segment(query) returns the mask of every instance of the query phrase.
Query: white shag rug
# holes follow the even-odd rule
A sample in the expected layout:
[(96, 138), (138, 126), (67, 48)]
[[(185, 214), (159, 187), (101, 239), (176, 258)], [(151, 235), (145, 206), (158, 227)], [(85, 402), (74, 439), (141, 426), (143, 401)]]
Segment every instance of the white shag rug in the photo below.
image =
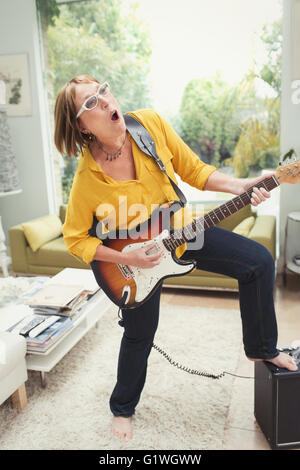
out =
[[(120, 441), (111, 434), (110, 428), (112, 416), (109, 407), (109, 398), (115, 384), (120, 341), (124, 330), (118, 324), (117, 307), (113, 307), (102, 316), (98, 328), (93, 328), (57, 365), (47, 376), (47, 388), (41, 388), (39, 372), (29, 370), (26, 384), (28, 404), (24, 411), (19, 412), (13, 408), (9, 398), (0, 407), (0, 449), (101, 450), (133, 449), (156, 450), (202, 450), (221, 449), (230, 402), (233, 377), (228, 375), (216, 380), (189, 374), (172, 366), (158, 351), (152, 349), (148, 362), (148, 372), (145, 386), (133, 420), (134, 438), (128, 442)], [(242, 336), (240, 315), (237, 310), (224, 310), (209, 308), (176, 306), (161, 302), (159, 326), (154, 342), (161, 347), (176, 361), (192, 369), (200, 369), (217, 374), (225, 370), (233, 373), (237, 366), (242, 344)]]

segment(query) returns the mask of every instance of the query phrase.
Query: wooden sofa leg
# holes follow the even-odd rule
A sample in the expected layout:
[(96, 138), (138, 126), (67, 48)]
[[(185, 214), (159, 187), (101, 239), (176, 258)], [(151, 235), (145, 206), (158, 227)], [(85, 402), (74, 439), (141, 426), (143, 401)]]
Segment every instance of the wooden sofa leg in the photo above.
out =
[(27, 403), (27, 397), (25, 383), (23, 383), (12, 395), (12, 400), (13, 406), (17, 409), (21, 411), (22, 410), (26, 407)]

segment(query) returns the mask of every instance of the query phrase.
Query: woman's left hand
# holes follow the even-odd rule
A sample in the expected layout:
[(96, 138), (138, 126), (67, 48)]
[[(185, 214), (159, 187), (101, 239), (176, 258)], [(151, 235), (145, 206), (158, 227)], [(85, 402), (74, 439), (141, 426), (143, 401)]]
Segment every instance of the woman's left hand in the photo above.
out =
[(256, 184), (265, 179), (273, 176), (275, 174), (273, 173), (268, 174), (270, 175), (265, 175), (257, 178), (241, 180), (240, 179), (241, 183), (239, 195), (246, 191), (253, 186), (254, 186), (252, 194), (251, 195), (251, 203), (254, 207), (258, 205), (262, 202), (266, 200), (271, 196), (269, 192), (265, 189), (263, 188), (259, 188), (255, 187)]

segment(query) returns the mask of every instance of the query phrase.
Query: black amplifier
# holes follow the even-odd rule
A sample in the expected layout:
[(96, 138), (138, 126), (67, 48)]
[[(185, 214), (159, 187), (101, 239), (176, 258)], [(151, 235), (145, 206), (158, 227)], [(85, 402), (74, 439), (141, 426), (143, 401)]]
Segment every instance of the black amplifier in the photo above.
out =
[(299, 347), (285, 347), (280, 350), (293, 356), (298, 366), (298, 371), (291, 371), (279, 368), (269, 362), (260, 361), (255, 363), (254, 413), (256, 420), (269, 443), (272, 449), (295, 448), (300, 448), (300, 352), (299, 341), (297, 341)]

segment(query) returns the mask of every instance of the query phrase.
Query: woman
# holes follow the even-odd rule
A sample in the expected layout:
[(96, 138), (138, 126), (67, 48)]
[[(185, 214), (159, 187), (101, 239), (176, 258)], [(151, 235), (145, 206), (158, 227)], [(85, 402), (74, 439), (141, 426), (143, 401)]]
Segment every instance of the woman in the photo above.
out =
[[(147, 269), (160, 263), (162, 252), (146, 255), (146, 249), (141, 247), (125, 254), (107, 247), (97, 238), (89, 234), (95, 213), (100, 221), (113, 214), (116, 228), (129, 225), (135, 218), (128, 208), (137, 203), (146, 208), (147, 218), (151, 215), (152, 205), (178, 199), (169, 181), (152, 160), (140, 151), (127, 131), (120, 108), (107, 83), (101, 83), (86, 74), (71, 79), (62, 89), (58, 95), (55, 108), (55, 143), (58, 150), (70, 156), (81, 154), (70, 194), (63, 234), (68, 250), (88, 263), (98, 260), (136, 266)], [(245, 353), (250, 360), (266, 360), (290, 370), (297, 370), (297, 366), (291, 357), (276, 350), (277, 328), (273, 301), (274, 265), (271, 255), (263, 246), (246, 238), (217, 227), (213, 227), (205, 231), (205, 245), (199, 250), (186, 250), (185, 244), (176, 249), (176, 256), (196, 260), (198, 268), (234, 277), (239, 281), (240, 303)], [(112, 432), (121, 439), (132, 439), (132, 418), (145, 382), (148, 358), (157, 326), (159, 313), (160, 287), (147, 302), (135, 309), (122, 309), (124, 331), (119, 354), (117, 381), (110, 399), (110, 408), (113, 414)], [(204, 164), (178, 136), (167, 122), (153, 110), (140, 110), (132, 113), (149, 131), (156, 143), (157, 154), (163, 159), (169, 176), (175, 180), (174, 170), (189, 184), (201, 190), (222, 191), (238, 195), (259, 182), (262, 178), (248, 180), (235, 178), (222, 174), (213, 166)], [(256, 206), (271, 195), (265, 190), (253, 188), (251, 203)]]

